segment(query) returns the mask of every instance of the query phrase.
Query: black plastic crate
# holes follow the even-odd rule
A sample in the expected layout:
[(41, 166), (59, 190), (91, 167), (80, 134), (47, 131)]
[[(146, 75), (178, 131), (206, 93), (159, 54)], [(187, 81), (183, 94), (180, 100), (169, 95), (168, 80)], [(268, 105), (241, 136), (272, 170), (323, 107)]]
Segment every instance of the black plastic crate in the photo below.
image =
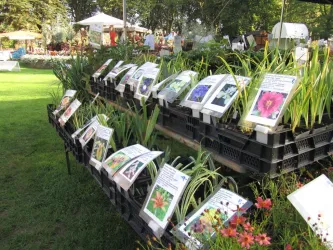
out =
[(93, 77), (90, 77), (89, 82), (90, 88), (92, 92), (96, 94), (97, 92), (97, 81), (96, 83)]
[(193, 140), (199, 141), (201, 138), (199, 132), (199, 118), (192, 117), (192, 112), (190, 109), (181, 107), (160, 107), (160, 112), (158, 120), (158, 124), (159, 124), (183, 136)]

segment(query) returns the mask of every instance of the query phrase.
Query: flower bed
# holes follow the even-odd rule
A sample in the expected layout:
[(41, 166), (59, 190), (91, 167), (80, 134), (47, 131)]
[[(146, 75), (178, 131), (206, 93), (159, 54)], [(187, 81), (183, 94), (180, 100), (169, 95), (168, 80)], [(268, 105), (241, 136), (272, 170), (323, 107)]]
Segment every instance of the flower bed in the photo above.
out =
[(20, 58), (20, 62), (24, 64), (29, 67), (33, 68), (44, 69), (52, 69), (53, 67), (53, 62), (56, 61), (60, 61), (65, 63), (69, 63), (72, 58), (71, 56), (60, 56), (40, 55), (25, 55)]

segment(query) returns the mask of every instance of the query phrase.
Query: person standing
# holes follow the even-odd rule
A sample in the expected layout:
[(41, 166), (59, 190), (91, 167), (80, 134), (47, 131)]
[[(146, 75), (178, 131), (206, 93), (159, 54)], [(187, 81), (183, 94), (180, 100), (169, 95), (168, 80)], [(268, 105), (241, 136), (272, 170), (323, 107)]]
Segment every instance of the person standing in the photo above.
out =
[(117, 34), (114, 29), (113, 25), (112, 24), (109, 28), (110, 42), (111, 46), (115, 46), (117, 45), (116, 42)]

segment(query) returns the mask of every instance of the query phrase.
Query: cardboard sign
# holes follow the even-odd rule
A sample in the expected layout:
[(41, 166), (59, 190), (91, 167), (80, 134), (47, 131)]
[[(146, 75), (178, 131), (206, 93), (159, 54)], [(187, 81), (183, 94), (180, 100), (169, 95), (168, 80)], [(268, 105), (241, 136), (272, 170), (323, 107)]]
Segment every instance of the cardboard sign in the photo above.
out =
[(75, 90), (66, 90), (65, 94), (64, 95), (61, 100), (61, 101), (59, 105), (56, 109), (56, 110), (53, 111), (53, 115), (57, 115), (61, 110), (66, 109), (72, 100), (75, 95), (77, 91)]
[(287, 197), (288, 199), (309, 225), (315, 233), (321, 235), (321, 239), (326, 246), (332, 250), (333, 246), (333, 184), (325, 175), (321, 175), (312, 181), (297, 190), (291, 194)]
[(103, 44), (103, 24), (91, 24), (89, 30), (89, 40), (91, 45), (95, 48), (100, 49), (102, 44)]
[(191, 83), (196, 81), (198, 74), (198, 73), (193, 71), (187, 70), (188, 71), (184, 71), (181, 73), (171, 82), (158, 94), (158, 98), (160, 99), (160, 105), (163, 106), (163, 100), (164, 100), (170, 103), (173, 103), (176, 99)]
[(140, 144), (136, 144), (122, 149), (114, 153), (105, 160), (102, 165), (106, 171), (107, 171), (110, 176), (108, 177), (112, 178), (112, 176), (116, 174), (116, 172), (120, 170), (126, 164), (133, 159), (145, 153), (149, 152), (149, 150), (141, 145)]
[(187, 175), (167, 164), (165, 164), (160, 170), (158, 175), (148, 195), (140, 212), (139, 216), (148, 223), (148, 225), (152, 230), (156, 237), (160, 238), (163, 234), (165, 229), (170, 221), (167, 220), (171, 218), (178, 203), (190, 179), (191, 178)]
[(111, 63), (112, 59), (108, 59), (93, 75), (91, 76), (93, 77), (95, 82), (96, 82), (96, 80), (100, 75), (104, 73), (109, 64)]
[[(217, 224), (217, 216), (224, 225), (228, 225), (230, 219), (235, 216), (239, 216), (252, 206), (252, 202), (245, 199), (237, 194), (223, 188), (220, 188), (212, 194), (195, 210), (188, 216), (186, 221), (183, 221), (178, 224), (174, 235), (190, 249), (199, 249), (203, 247), (203, 242), (207, 241), (215, 236), (215, 231), (213, 227)], [(208, 220), (206, 219), (211, 217), (212, 219)]]
[(66, 110), (60, 117), (58, 120), (61, 126), (64, 126), (65, 124), (75, 112), (80, 106), (81, 104), (81, 102), (76, 99), (69, 105), (69, 106)]
[(282, 116), (285, 109), (286, 105), (289, 101), (293, 93), (293, 91), (297, 86), (298, 82), (296, 76), (273, 74), (266, 74), (261, 84), (250, 111), (247, 115), (246, 120), (258, 124), (265, 125), (271, 127), (275, 127), (279, 122)]
[(91, 156), (89, 163), (93, 166), (98, 170), (100, 170), (102, 166), (101, 166), (106, 156), (108, 150), (109, 144), (109, 142), (114, 130), (111, 128), (106, 127), (101, 125), (98, 125), (96, 133), (92, 151)]
[(209, 76), (200, 81), (197, 86), (196, 86), (190, 90), (190, 91), (183, 100), (180, 104), (182, 106), (188, 107), (192, 109), (194, 118), (195, 117), (200, 118), (200, 112), (206, 102), (222, 81), (224, 79), (225, 75), (212, 75), (214, 76)]
[(118, 172), (113, 176), (113, 180), (121, 187), (126, 191), (128, 191), (128, 190), (135, 181), (140, 174), (146, 167), (146, 166), (156, 158), (162, 154), (164, 152), (158, 151), (152, 151), (139, 156), (129, 162)]
[(210, 97), (203, 107), (201, 112), (205, 115), (209, 115), (209, 119), (206, 121), (205, 116), (203, 121), (210, 124), (210, 116), (221, 118), (224, 114), (229, 108), (235, 100), (239, 94), (239, 91), (242, 91), (245, 86), (250, 82), (250, 78), (237, 75), (233, 76), (229, 74), (225, 76), (222, 82), (215, 91)]
[(158, 68), (148, 68), (150, 69), (146, 69), (141, 79), (140, 80), (138, 85), (136, 89), (136, 92), (134, 96), (136, 99), (140, 100), (141, 105), (142, 105), (141, 101), (142, 97), (145, 102), (149, 97), (151, 93), (151, 90), (157, 80), (158, 76), (159, 78), (160, 69)]

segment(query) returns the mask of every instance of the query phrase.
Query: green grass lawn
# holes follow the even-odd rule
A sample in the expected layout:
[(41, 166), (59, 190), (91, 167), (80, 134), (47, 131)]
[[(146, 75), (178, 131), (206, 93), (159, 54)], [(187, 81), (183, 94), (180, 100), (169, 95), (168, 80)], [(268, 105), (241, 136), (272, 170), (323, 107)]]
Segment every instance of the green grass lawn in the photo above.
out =
[(135, 249), (136, 245), (137, 235), (117, 213), (113, 208), (104, 193), (84, 167), (76, 163), (71, 155), (72, 176), (67, 175), (63, 142), (57, 135), (55, 130), (48, 124), (46, 106), (51, 100), (49, 93), (57, 88), (57, 81), (51, 70), (37, 70), (24, 68), (18, 73), (0, 73), (0, 207), (0, 249), (127, 249)]

